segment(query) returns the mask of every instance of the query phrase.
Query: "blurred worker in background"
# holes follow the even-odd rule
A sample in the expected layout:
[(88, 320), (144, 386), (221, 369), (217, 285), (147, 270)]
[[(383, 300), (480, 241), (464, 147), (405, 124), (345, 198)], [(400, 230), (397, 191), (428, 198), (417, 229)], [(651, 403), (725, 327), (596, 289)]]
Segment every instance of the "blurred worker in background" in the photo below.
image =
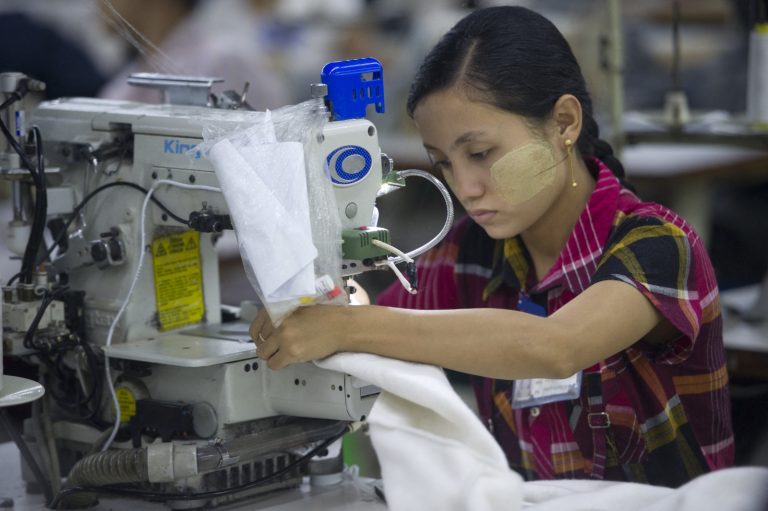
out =
[(214, 2), (195, 0), (98, 0), (103, 19), (116, 32), (139, 51), (134, 61), (114, 78), (100, 93), (101, 97), (151, 102), (159, 102), (159, 95), (156, 91), (130, 86), (126, 81), (130, 74), (136, 72), (156, 72), (181, 75), (219, 77), (226, 81), (214, 86), (213, 91), (219, 93), (225, 90), (243, 91), (246, 81), (250, 84), (246, 100), (257, 110), (280, 107), (292, 101), (284, 79), (273, 67), (267, 47), (261, 37), (265, 24), (261, 18), (268, 16), (276, 2), (272, 0), (218, 0)]
[(0, 54), (0, 72), (20, 72), (46, 83), (45, 97), (51, 99), (67, 96), (94, 96), (107, 80), (107, 76), (81, 45), (55, 26), (28, 12), (10, 10), (0, 13), (0, 46), (4, 49)]

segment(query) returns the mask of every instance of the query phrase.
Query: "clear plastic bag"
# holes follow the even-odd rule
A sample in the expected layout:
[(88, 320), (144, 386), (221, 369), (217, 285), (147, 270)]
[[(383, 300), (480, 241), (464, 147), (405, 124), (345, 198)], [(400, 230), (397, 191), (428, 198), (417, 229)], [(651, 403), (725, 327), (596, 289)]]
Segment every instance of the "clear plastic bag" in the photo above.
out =
[(272, 111), (243, 113), (231, 116), (222, 113), (221, 122), (209, 122), (203, 129), (204, 143), (199, 147), (212, 162), (229, 208), (247, 276), (274, 324), (278, 325), (299, 306), (314, 303), (346, 303), (341, 276), (341, 223), (338, 217), (334, 192), (318, 142), (327, 121), (327, 113), (321, 102), (312, 100)]

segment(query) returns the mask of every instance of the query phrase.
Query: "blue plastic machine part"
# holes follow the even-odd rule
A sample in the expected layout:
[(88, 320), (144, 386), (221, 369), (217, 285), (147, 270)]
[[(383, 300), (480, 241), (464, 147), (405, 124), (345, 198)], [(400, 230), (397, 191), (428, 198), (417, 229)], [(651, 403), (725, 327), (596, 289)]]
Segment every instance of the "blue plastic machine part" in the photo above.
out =
[(369, 104), (374, 104), (377, 113), (385, 113), (383, 70), (379, 61), (374, 58), (368, 57), (359, 59), (327, 63), (323, 68), (320, 80), (328, 86), (328, 99), (333, 120), (340, 120), (362, 118), (366, 117), (366, 109)]

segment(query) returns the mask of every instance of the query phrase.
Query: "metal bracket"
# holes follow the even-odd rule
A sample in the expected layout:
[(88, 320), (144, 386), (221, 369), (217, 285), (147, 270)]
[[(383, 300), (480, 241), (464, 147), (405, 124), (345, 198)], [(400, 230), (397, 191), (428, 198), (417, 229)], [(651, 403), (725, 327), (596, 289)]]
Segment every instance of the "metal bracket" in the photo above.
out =
[(127, 81), (130, 85), (157, 89), (162, 94), (163, 102), (168, 104), (202, 106), (210, 106), (211, 87), (216, 83), (224, 82), (223, 78), (203, 77), (193, 77), (152, 73), (135, 73), (130, 75)]

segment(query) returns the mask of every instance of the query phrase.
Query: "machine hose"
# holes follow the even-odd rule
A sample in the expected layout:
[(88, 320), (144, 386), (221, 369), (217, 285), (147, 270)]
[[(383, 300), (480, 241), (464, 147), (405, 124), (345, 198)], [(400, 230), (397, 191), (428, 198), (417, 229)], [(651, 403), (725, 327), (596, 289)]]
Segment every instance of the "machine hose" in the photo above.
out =
[(132, 449), (124, 449), (101, 452), (87, 456), (76, 463), (72, 469), (67, 480), (67, 486), (99, 486), (115, 484), (144, 482), (148, 480), (147, 452), (146, 448), (136, 448)]
[(54, 509), (80, 509), (92, 507), (99, 501), (95, 493), (81, 492), (69, 494), (66, 490), (77, 487), (91, 487), (125, 483), (134, 483), (148, 481), (147, 452), (145, 448), (130, 449), (105, 451), (87, 455), (76, 463), (73, 467), (62, 490), (66, 496), (56, 498)]

